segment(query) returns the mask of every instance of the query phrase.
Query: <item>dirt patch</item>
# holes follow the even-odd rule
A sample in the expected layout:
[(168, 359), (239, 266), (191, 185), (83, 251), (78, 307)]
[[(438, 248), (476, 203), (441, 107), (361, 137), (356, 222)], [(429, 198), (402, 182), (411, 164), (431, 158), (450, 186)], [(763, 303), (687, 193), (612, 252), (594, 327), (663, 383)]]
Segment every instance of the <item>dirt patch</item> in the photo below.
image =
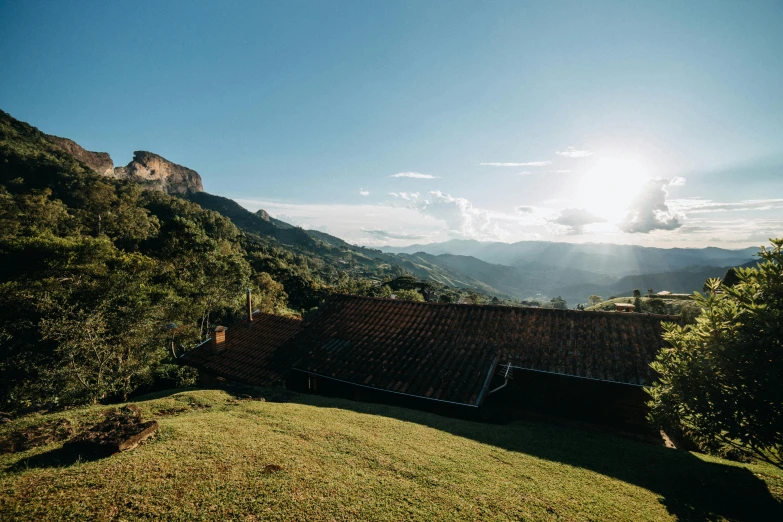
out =
[(266, 474), (271, 474), (276, 473), (282, 471), (283, 468), (281, 466), (274, 464), (269, 464), (265, 466), (263, 473)]
[(172, 416), (191, 411), (189, 407), (174, 407), (170, 408), (166, 408), (157, 410), (156, 414), (162, 416)]
[(122, 408), (109, 410), (103, 413), (104, 420), (87, 429), (66, 443), (67, 449), (89, 456), (108, 456), (124, 451), (132, 450), (157, 432), (158, 428), (157, 420), (143, 422), (140, 410), (134, 405), (128, 405)]
[(0, 440), (0, 454), (6, 454), (24, 451), (29, 449), (48, 444), (65, 440), (73, 436), (75, 431), (70, 422), (65, 419), (47, 421), (39, 425), (18, 430), (13, 432), (3, 439)]

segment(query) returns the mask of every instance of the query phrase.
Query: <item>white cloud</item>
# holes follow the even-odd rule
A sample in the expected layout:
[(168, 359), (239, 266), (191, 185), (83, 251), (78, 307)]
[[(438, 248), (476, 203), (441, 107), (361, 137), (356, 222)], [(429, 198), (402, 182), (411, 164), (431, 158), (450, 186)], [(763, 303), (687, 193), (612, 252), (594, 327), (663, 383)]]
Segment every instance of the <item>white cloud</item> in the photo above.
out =
[(551, 171), (548, 172), (552, 173), (568, 173), (573, 172), (570, 170), (555, 170)]
[(400, 198), (407, 201), (412, 201), (417, 199), (421, 196), (419, 192), (389, 192), (388, 194), (396, 198)]
[(535, 166), (535, 167), (548, 165), (552, 163), (551, 161), (533, 161), (531, 162), (485, 162), (478, 164), (481, 166), (504, 167), (516, 167)]
[(359, 194), (362, 196), (369, 196), (370, 192), (360, 188)]
[(371, 230), (361, 229), (364, 233), (376, 238), (384, 240), (407, 240), (407, 241), (424, 239), (430, 236), (424, 235), (409, 234), (405, 232), (401, 233), (396, 233), (379, 229)]
[(557, 155), (573, 158), (579, 158), (586, 157), (592, 155), (592, 152), (585, 150), (579, 150), (574, 147), (568, 147), (562, 151), (556, 151)]
[(532, 174), (528, 171), (520, 171), (522, 172), (518, 172), (517, 175), (523, 176)]
[(515, 210), (518, 212), (525, 214), (529, 214), (534, 212), (534, 207), (530, 206), (517, 206)]
[(682, 177), (675, 177), (670, 180), (669, 185), (672, 186), (681, 186), (685, 184), (686, 182), (686, 178)]
[(672, 207), (679, 211), (689, 215), (696, 214), (719, 212), (763, 211), (779, 209), (783, 208), (783, 199), (760, 199), (744, 200), (730, 203), (720, 202), (698, 198), (691, 198), (689, 199), (674, 199), (669, 202)]
[[(451, 236), (445, 231), (444, 222), (423, 214), (416, 208), (411, 205), (373, 204), (366, 203), (350, 204), (289, 203), (276, 201), (235, 198), (237, 202), (249, 210), (255, 211), (262, 207), (272, 216), (305, 229), (319, 230), (333, 235), (353, 244), (361, 244), (371, 246), (393, 245), (402, 246), (425, 237), (430, 241), (445, 241)], [(392, 229), (394, 234), (402, 236), (407, 234), (408, 239), (382, 238), (377, 234), (367, 231)]]
[(470, 201), (464, 198), (455, 197), (438, 191), (433, 191), (428, 193), (431, 199), (421, 201), (416, 207), (424, 214), (445, 222), (447, 230), (451, 236), (457, 237), (488, 240), (501, 240), (509, 235), (508, 231), (502, 228), (490, 212), (474, 207)]
[(634, 198), (629, 207), (629, 211), (619, 228), (628, 233), (649, 233), (654, 230), (673, 230), (682, 226), (684, 215), (676, 210), (669, 207), (666, 200), (668, 193), (667, 188), (671, 183), (669, 179), (660, 178), (649, 180), (639, 194)]
[(604, 223), (607, 219), (595, 215), (589, 212), (585, 209), (577, 208), (567, 208), (560, 211), (560, 214), (555, 218), (547, 221), (565, 227), (565, 232), (569, 234), (582, 234), (586, 225), (597, 223)]
[(402, 172), (398, 173), (388, 176), (395, 178), (405, 178), (426, 179), (439, 179), (439, 177), (428, 174), (426, 174), (415, 172)]

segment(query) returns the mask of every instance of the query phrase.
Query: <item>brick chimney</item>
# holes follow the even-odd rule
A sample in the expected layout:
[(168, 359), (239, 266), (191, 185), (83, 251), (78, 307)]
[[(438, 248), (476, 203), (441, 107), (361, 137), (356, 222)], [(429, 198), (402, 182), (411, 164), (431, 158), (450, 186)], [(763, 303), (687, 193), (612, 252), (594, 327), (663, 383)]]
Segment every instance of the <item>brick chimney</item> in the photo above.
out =
[(251, 289), (247, 288), (246, 292), (247, 292), (246, 304), (248, 317), (248, 322), (252, 322), (253, 320), (253, 315), (252, 300)]
[(214, 345), (217, 350), (221, 350), (225, 349), (225, 342), (226, 332), (227, 328), (223, 326), (216, 326), (214, 333)]

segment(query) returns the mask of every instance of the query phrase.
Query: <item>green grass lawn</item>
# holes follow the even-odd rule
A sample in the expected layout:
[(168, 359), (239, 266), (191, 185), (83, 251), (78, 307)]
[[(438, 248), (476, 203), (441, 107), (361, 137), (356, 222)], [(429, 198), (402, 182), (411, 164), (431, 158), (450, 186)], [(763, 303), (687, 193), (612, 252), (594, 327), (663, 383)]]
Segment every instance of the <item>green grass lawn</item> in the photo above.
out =
[[(494, 425), (462, 421), (405, 409), (313, 396), (290, 394), (290, 402), (239, 401), (224, 391), (189, 391), (136, 402), (146, 418), (158, 418), (161, 428), (157, 437), (135, 450), (102, 460), (73, 462), (59, 453), (60, 443), (0, 457), (0, 520), (128, 520), (132, 519), (207, 520), (643, 520), (705, 519), (782, 520), (783, 472), (769, 466), (740, 464), (587, 431), (534, 422)], [(63, 417), (81, 425), (94, 421), (105, 405), (47, 415), (30, 415), (3, 427), (0, 435), (23, 426)], [(278, 472), (266, 472), (267, 465), (281, 466)]]

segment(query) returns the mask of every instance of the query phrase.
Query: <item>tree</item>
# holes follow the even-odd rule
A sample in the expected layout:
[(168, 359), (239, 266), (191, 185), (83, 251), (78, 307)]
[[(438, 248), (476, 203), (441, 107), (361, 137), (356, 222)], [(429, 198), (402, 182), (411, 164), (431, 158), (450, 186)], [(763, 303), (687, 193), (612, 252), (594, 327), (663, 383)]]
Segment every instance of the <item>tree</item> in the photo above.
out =
[(109, 260), (113, 270), (106, 276), (87, 283), (74, 282), (72, 290), (53, 297), (44, 295), (41, 306), (46, 312), (40, 323), (42, 339), (56, 343), (55, 355), (60, 364), (53, 365), (44, 372), (50, 378), (62, 383), (61, 396), (69, 402), (93, 402), (114, 395), (124, 398), (142, 382), (148, 379), (151, 366), (162, 358), (164, 330), (163, 326), (165, 292), (158, 290), (152, 281), (156, 266), (155, 261), (139, 254), (118, 254), (116, 258)]
[(412, 301), (423, 302), (424, 300), (423, 296), (417, 290), (402, 289), (395, 291), (395, 294), (398, 299), (408, 300)]
[(642, 313), (643, 309), (641, 300), (639, 296), (634, 297), (634, 312), (637, 313)]
[(280, 313), (286, 310), (288, 296), (284, 290), (283, 285), (274, 280), (271, 275), (265, 272), (261, 272), (252, 278), (252, 285), (255, 291), (253, 295), (253, 308), (265, 313)]
[(600, 296), (596, 295), (590, 295), (588, 299), (588, 306), (594, 306), (602, 302), (602, 298)]
[(654, 298), (648, 300), (645, 304), (649, 312), (656, 314), (667, 314), (669, 311), (667, 307), (665, 302), (661, 299)]
[(559, 297), (552, 298), (550, 302), (553, 309), (567, 309), (567, 302), (562, 297), (558, 296)]
[(722, 280), (722, 284), (727, 287), (731, 287), (739, 282), (735, 268), (729, 268), (724, 276)]
[(664, 340), (670, 345), (661, 351), (651, 367), (661, 376), (647, 391), (652, 396), (650, 418), (656, 425), (679, 431), (690, 438), (706, 451), (721, 454), (748, 454), (783, 468), (783, 379), (783, 239), (774, 239), (772, 249), (762, 249), (759, 255), (763, 260), (756, 268), (736, 268), (738, 282), (730, 287), (715, 279), (709, 281), (709, 294), (705, 296), (695, 293), (692, 299), (704, 308), (694, 324), (683, 326), (664, 322)]
[(454, 302), (454, 296), (451, 292), (447, 292), (441, 294), (437, 300), (441, 303), (450, 303)]
[(634, 298), (638, 298), (641, 297), (641, 293), (639, 289), (634, 289), (633, 292), (633, 296)]

